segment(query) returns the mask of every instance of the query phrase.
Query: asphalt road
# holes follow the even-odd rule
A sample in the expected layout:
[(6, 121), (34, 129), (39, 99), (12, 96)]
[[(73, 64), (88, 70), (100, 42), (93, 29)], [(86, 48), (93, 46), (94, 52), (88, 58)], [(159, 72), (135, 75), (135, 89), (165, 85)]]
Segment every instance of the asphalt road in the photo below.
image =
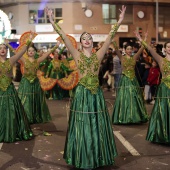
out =
[[(33, 131), (35, 135), (34, 139), (27, 141), (21, 141), (13, 143), (0, 143), (0, 170), (74, 170), (75, 168), (67, 165), (63, 158), (63, 152), (64, 146), (67, 127), (68, 111), (69, 99), (65, 99), (63, 100), (47, 100), (48, 105), (53, 119), (51, 122), (43, 124), (36, 124), (31, 126)], [(165, 145), (155, 144), (149, 142), (145, 140), (146, 135), (148, 126), (148, 122), (144, 124), (134, 125), (113, 125), (113, 131), (115, 135), (115, 139), (118, 152), (118, 155), (115, 159), (116, 164), (114, 166), (97, 168), (97, 170), (112, 170), (116, 169), (123, 170), (170, 170), (170, 147)], [(111, 115), (115, 97), (112, 96), (112, 92), (107, 92), (109, 91), (105, 90), (104, 91), (105, 98)], [(146, 105), (147, 110), (150, 115), (153, 105)]]

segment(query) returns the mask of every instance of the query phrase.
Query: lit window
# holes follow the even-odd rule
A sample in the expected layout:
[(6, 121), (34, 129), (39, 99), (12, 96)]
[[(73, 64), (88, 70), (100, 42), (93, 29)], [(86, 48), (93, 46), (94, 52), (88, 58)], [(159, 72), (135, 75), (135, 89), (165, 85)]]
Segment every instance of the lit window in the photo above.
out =
[[(45, 10), (29, 10), (29, 23), (32, 24), (36, 24), (34, 23), (39, 24), (50, 23), (49, 19), (48, 18), (48, 17), (44, 11)], [(63, 20), (62, 15), (62, 8), (54, 8), (56, 9), (52, 9), (52, 10), (54, 14), (54, 18), (55, 22), (60, 22), (58, 21)]]

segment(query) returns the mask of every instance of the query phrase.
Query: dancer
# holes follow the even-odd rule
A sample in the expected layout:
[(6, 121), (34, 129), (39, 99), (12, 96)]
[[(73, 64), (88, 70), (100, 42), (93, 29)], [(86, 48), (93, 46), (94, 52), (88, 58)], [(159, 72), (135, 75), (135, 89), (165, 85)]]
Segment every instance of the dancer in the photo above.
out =
[(18, 140), (30, 140), (33, 135), (31, 128), (30, 128), (28, 120), (23, 107), (19, 98), (16, 90), (13, 83), (12, 82), (12, 68), (17, 60), (19, 60), (25, 52), (27, 48), (31, 43), (31, 42), (33, 35), (31, 32), (30, 37), (30, 38), (25, 45), (23, 45), (22, 49), (17, 53), (13, 56), (11, 58), (7, 59), (7, 55), (8, 47), (4, 44), (0, 44), (0, 101), (1, 105), (0, 110), (0, 142), (14, 142)]
[(51, 10), (47, 8), (45, 9), (51, 23), (56, 31), (61, 37), (64, 41), (69, 51), (73, 57), (76, 63), (78, 69), (79, 75), (79, 82), (75, 90), (73, 99), (71, 103), (70, 110), (70, 114), (67, 134), (64, 153), (64, 158), (69, 165), (72, 165), (78, 168), (87, 169), (91, 169), (96, 168), (102, 166), (111, 165), (115, 163), (114, 158), (117, 154), (113, 133), (112, 127), (109, 114), (105, 102), (102, 90), (99, 85), (98, 75), (100, 63), (110, 44), (116, 32), (124, 17), (126, 7), (122, 6), (121, 14), (120, 14), (118, 23), (116, 23), (110, 32), (104, 44), (96, 53), (92, 53), (93, 41), (92, 37), (89, 33), (85, 32), (80, 36), (80, 42), (82, 46), (82, 51), (79, 52), (78, 50), (74, 48), (72, 44), (58, 24), (54, 23), (53, 15)]
[(140, 35), (136, 32), (135, 33), (136, 37), (137, 37), (144, 47), (148, 49), (154, 58), (157, 62), (159, 66), (162, 76), (161, 82), (157, 90), (157, 94), (155, 98), (155, 102), (154, 106), (152, 110), (151, 116), (147, 133), (146, 140), (157, 143), (161, 143), (170, 144), (170, 136), (169, 129), (170, 121), (169, 117), (170, 111), (170, 104), (169, 106), (170, 100), (170, 52), (170, 42), (166, 42), (164, 45), (165, 52), (166, 54), (164, 59), (161, 55), (160, 55), (149, 45), (144, 41), (142, 39)]
[[(112, 123), (115, 124), (129, 124), (144, 123), (148, 121), (148, 117), (144, 103), (144, 100), (142, 95), (142, 91), (137, 80), (135, 76), (135, 68), (136, 60), (138, 59), (144, 48), (142, 47), (139, 49), (137, 53), (133, 56), (132, 55), (132, 46), (128, 44), (125, 47), (125, 56), (122, 56), (122, 55), (118, 49), (117, 45), (114, 42), (116, 52), (121, 61), (122, 69), (122, 73), (121, 78), (119, 82), (119, 87), (118, 87), (116, 99), (114, 105), (112, 117)], [(146, 36), (144, 37), (147, 37), (147, 33)]]
[(50, 53), (54, 51), (58, 46), (57, 45), (50, 51), (45, 53), (44, 52), (42, 56), (36, 59), (35, 58), (36, 53), (36, 49), (33, 44), (32, 46), (31, 46), (27, 49), (27, 53), (28, 57), (22, 57), (20, 60), (22, 61), (24, 69), (21, 81), (18, 88), (18, 94), (21, 100), (28, 118), (30, 124), (38, 123), (42, 123), (47, 122), (51, 120), (51, 118), (48, 107), (45, 100), (45, 95), (41, 88), (39, 80), (37, 76), (37, 71), (39, 67), (39, 63), (41, 62), (48, 57)]
[[(57, 49), (53, 52), (53, 58), (49, 65), (45, 76), (46, 78), (50, 77), (51, 78), (56, 79), (58, 80), (68, 76), (68, 75), (72, 70), (69, 69), (69, 64), (67, 60), (67, 63), (62, 61), (61, 58), (61, 54), (59, 54), (64, 50), (62, 49), (61, 48), (61, 52)], [(52, 88), (52, 89), (46, 92), (46, 95), (49, 100), (61, 100), (65, 97), (68, 97), (68, 92), (70, 92), (63, 89), (57, 84)]]

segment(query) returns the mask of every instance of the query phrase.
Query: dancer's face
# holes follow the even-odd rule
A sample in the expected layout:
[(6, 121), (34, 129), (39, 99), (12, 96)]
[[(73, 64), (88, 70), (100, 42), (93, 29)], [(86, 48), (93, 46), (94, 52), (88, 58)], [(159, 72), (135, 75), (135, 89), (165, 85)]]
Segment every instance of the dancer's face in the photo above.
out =
[(125, 50), (126, 54), (130, 56), (132, 55), (132, 47), (131, 46), (127, 46)]
[(81, 43), (83, 48), (92, 48), (93, 44), (93, 41), (92, 36), (88, 33), (86, 33), (82, 35), (81, 39)]
[(53, 54), (55, 59), (58, 59), (59, 56), (58, 51), (57, 49), (56, 49)]
[(167, 43), (166, 46), (165, 50), (167, 54), (170, 54), (170, 43)]
[(0, 56), (6, 56), (7, 54), (7, 48), (5, 44), (0, 44)]
[(30, 57), (34, 57), (36, 52), (34, 48), (33, 47), (29, 47), (27, 51), (28, 56)]

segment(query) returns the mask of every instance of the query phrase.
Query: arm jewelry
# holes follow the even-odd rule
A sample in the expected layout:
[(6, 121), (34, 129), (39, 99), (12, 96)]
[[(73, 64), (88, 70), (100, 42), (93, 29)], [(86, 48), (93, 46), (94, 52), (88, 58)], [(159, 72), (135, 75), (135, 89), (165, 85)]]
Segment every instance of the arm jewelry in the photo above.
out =
[(114, 40), (113, 43), (115, 50), (118, 50), (118, 47), (116, 42)]
[(114, 25), (111, 30), (111, 38), (113, 38), (119, 27), (118, 23), (114, 24)]
[(55, 30), (59, 35), (64, 42), (64, 39), (61, 33), (61, 28), (56, 22), (55, 25)]
[(15, 51), (11, 45), (7, 43), (6, 44), (6, 45), (9, 49), (11, 52), (15, 53)]
[(59, 46), (55, 46), (51, 49), (51, 53), (53, 53), (58, 47)]
[(30, 46), (32, 42), (31, 40), (27, 40), (26, 45), (26, 46)]
[(146, 42), (142, 40), (141, 43), (144, 47), (145, 48), (147, 49), (148, 47)]

